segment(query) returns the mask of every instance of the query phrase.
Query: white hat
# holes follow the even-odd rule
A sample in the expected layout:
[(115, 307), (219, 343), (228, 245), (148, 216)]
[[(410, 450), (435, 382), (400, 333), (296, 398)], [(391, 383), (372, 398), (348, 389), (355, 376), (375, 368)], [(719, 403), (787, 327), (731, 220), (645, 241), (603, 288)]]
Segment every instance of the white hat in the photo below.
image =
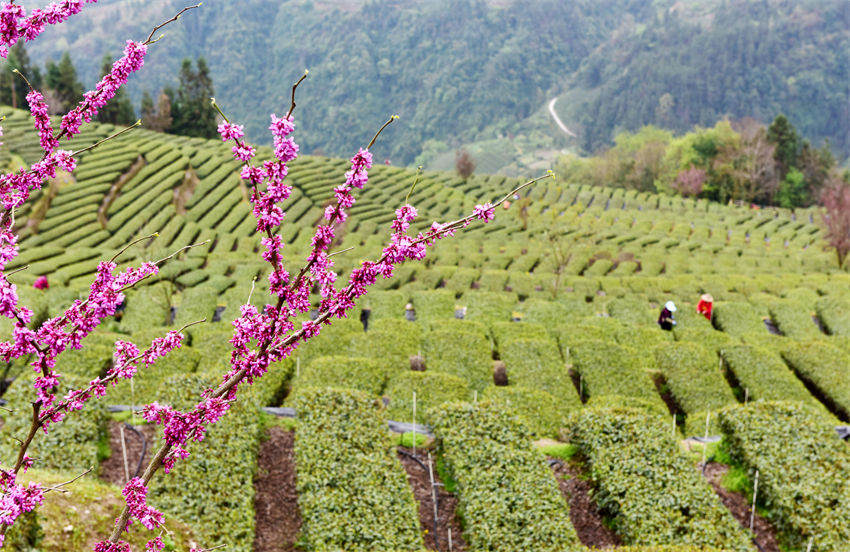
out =
[(665, 305), (665, 308), (671, 312), (676, 312), (676, 310), (677, 310), (675, 305), (672, 301), (668, 301)]

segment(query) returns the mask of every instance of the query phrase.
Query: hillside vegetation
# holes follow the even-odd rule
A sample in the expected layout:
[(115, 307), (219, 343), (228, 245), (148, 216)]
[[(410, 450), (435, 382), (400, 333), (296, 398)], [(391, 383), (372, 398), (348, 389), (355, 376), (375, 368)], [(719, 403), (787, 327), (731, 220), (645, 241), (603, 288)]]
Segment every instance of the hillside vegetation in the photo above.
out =
[[(573, 527), (570, 509), (544, 456), (531, 443), (542, 437), (569, 440), (584, 459), (594, 499), (622, 544), (648, 547), (642, 551), (752, 550), (749, 532), (732, 516), (680, 447), (681, 438), (704, 433), (708, 414), (712, 434), (722, 435), (738, 471), (761, 469), (766, 498), (760, 505), (786, 547), (800, 549), (812, 537), (818, 550), (843, 550), (850, 499), (842, 479), (850, 454), (833, 427), (850, 421), (848, 275), (825, 249), (816, 209), (751, 209), (635, 191), (549, 181), (523, 192), (489, 224), (441, 242), (423, 264), (402, 265), (391, 280), (381, 280), (348, 319), (337, 321), (246, 390), (239, 403), (193, 450), (193, 458), (151, 488), (150, 502), (191, 526), (199, 543), (247, 552), (257, 531), (256, 481), (269, 466), (259, 466), (269, 421), (257, 412), (261, 406), (294, 406), (298, 414), (291, 458), (276, 458), (297, 472), (297, 499), (275, 506), (300, 512), (299, 541), (307, 551), (388, 549), (420, 552), (426, 533), (393, 443), (386, 437), (386, 417), (429, 424), (435, 435), (438, 474), (456, 498), (468, 551), (586, 550)], [(24, 251), (9, 268), (23, 303), (33, 307), (35, 324), (86, 292), (98, 262), (146, 235), (120, 257), (124, 263), (163, 258), (190, 245), (127, 295), (124, 310), (62, 359), (63, 386), (78, 384), (109, 367), (115, 340), (128, 339), (142, 347), (171, 328), (206, 319), (188, 329), (187, 344), (125, 384), (110, 389), (102, 402), (72, 416), (34, 450), (40, 468), (76, 473), (101, 464), (103, 435), (114, 428), (104, 404), (141, 404), (158, 400), (182, 409), (229, 366), (230, 323), (248, 300), (260, 307), (268, 301), (267, 265), (259, 257), (259, 240), (230, 150), (223, 143), (137, 130), (84, 154), (74, 175), (56, 179), (16, 215)], [(517, 180), (490, 176), (462, 180), (450, 173), (426, 172), (411, 193), (414, 171), (376, 165), (346, 225), (334, 259), (341, 274), (380, 251), (396, 208), (409, 192), (422, 226), (449, 219), (512, 188)], [(291, 166), (284, 253), (291, 269), (307, 254), (312, 227), (348, 166), (345, 160), (305, 155)], [(4, 367), (9, 411), (2, 410), (5, 452), (24, 425), (30, 370), (23, 360)], [(39, 156), (38, 140), (24, 112), (6, 109), (2, 163), (31, 163)], [(676, 330), (663, 333), (655, 322), (659, 307), (670, 299), (678, 305)], [(714, 294), (716, 314), (712, 322), (695, 313), (695, 302), (704, 291)], [(116, 130), (110, 125), (94, 125), (71, 145), (77, 149)], [(804, 509), (789, 473), (812, 484)], [(508, 386), (494, 384), (494, 360), (503, 367)], [(42, 519), (51, 543), (63, 529)], [(31, 286), (40, 274), (48, 277), (47, 291)], [(410, 371), (414, 355), (425, 365), (425, 372)], [(413, 391), (420, 409), (412, 413)]]

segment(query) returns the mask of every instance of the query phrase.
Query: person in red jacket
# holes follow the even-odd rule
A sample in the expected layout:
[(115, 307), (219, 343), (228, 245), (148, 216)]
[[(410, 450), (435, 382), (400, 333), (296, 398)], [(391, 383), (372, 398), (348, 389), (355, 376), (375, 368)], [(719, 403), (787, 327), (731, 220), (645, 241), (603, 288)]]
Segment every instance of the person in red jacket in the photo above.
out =
[(713, 297), (709, 294), (706, 293), (701, 296), (696, 308), (697, 313), (703, 315), (707, 320), (711, 321), (713, 304)]

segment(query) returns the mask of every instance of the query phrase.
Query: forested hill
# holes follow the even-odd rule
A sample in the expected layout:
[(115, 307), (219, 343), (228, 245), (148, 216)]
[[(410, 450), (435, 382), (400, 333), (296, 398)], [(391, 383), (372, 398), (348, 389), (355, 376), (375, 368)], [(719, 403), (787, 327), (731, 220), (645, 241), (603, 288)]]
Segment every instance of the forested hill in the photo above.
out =
[(767, 123), (778, 113), (785, 113), (803, 134), (818, 142), (828, 138), (837, 152), (846, 155), (850, 150), (850, 4), (845, 0), (726, 0), (714, 2), (678, 2), (646, 25), (635, 25), (626, 33), (618, 34), (582, 62), (580, 70), (570, 79), (569, 92), (559, 103), (563, 118), (576, 126), (584, 150), (591, 151), (608, 144), (617, 130), (634, 130), (649, 123), (675, 130), (683, 131), (696, 124), (710, 126), (721, 117), (753, 117)]
[[(137, 103), (145, 87), (155, 94), (162, 85), (175, 84), (182, 57), (206, 56), (219, 100), (237, 120), (245, 121), (250, 135), (256, 140), (267, 138), (268, 113), (288, 106), (290, 85), (308, 67), (312, 77), (299, 93), (299, 140), (304, 150), (344, 156), (363, 143), (391, 113), (402, 117), (384, 143), (393, 144), (389, 157), (396, 163), (410, 163), (429, 137), (453, 142), (476, 139), (483, 131), (497, 132), (528, 116), (558, 90), (564, 74), (577, 68), (581, 60), (611, 34), (626, 14), (645, 15), (644, 2), (633, 0), (552, 0), (488, 3), (475, 0), (400, 1), (396, 0), (314, 2), (310, 0), (211, 0), (166, 29), (166, 38), (152, 48), (143, 73), (131, 81), (128, 89)], [(150, 26), (191, 2), (184, 0), (101, 0), (44, 40), (33, 44), (31, 56), (40, 61), (69, 49), (85, 83), (94, 82), (104, 50), (119, 52), (124, 39), (146, 36)], [(100, 23), (108, 24), (111, 31), (105, 34)]]
[[(573, 145), (589, 153), (609, 144), (615, 133), (651, 123), (681, 131), (695, 124), (711, 126), (721, 117), (753, 116), (766, 123), (781, 111), (816, 144), (827, 137), (842, 157), (850, 151), (850, 10), (847, 0), (570, 0), (211, 0), (166, 29), (164, 39), (152, 48), (142, 73), (127, 86), (136, 107), (145, 89), (155, 95), (165, 86), (175, 86), (182, 58), (206, 56), (219, 102), (238, 120), (245, 122), (252, 141), (267, 141), (267, 113), (286, 108), (291, 83), (308, 67), (312, 77), (299, 93), (299, 140), (305, 152), (344, 156), (367, 141), (389, 114), (398, 113), (402, 119), (389, 130), (381, 152), (395, 164), (410, 164), (424, 150), (452, 155), (460, 145), (506, 137), (507, 147), (482, 149), (481, 170), (492, 170), (534, 150), (554, 150)], [(191, 2), (184, 0), (101, 0), (30, 46), (30, 55), (39, 66), (69, 50), (85, 84), (91, 85), (99, 74), (103, 53), (119, 53), (126, 38), (145, 38), (150, 27)], [(555, 96), (561, 119), (580, 136), (573, 140), (555, 126), (545, 106)], [(27, 8), (42, 4), (41, 0), (27, 0)]]

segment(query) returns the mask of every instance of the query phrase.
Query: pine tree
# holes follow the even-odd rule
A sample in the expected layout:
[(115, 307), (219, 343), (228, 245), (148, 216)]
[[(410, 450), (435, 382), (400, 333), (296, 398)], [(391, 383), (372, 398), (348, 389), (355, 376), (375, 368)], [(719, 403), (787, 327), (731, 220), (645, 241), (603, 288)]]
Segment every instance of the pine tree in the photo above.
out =
[(78, 79), (76, 70), (67, 50), (63, 55), (58, 65), (52, 61), (48, 61), (47, 66), (46, 84), (60, 105), (54, 106), (58, 113), (66, 113), (83, 99), (83, 87)]
[[(98, 111), (97, 120), (102, 123), (108, 123), (118, 125), (130, 125), (136, 121), (134, 110), (129, 98), (126, 94), (124, 87), (120, 87), (113, 98), (104, 106)], [(106, 54), (102, 62), (101, 77), (107, 74), (111, 71), (113, 60), (111, 54)]]
[(40, 89), (43, 83), (41, 73), (37, 66), (33, 66), (23, 45), (23, 41), (19, 41), (9, 51), (5, 66), (0, 74), (0, 103), (23, 109), (27, 108), (26, 96), (29, 92), (29, 87), (21, 77), (13, 73), (13, 69), (16, 69), (27, 78), (33, 87)]
[(145, 91), (142, 99), (141, 108), (141, 113), (142, 123), (145, 128), (159, 132), (167, 132), (172, 126), (172, 105), (171, 98), (173, 94), (168, 88), (158, 96), (156, 107), (154, 105), (153, 100), (149, 93)]
[(767, 137), (770, 142), (775, 145), (775, 158), (780, 167), (782, 179), (797, 163), (797, 158), (800, 147), (800, 139), (795, 128), (783, 114), (779, 114), (774, 120), (768, 128)]
[(182, 61), (179, 79), (179, 85), (171, 105), (171, 110), (173, 121), (170, 132), (176, 134), (214, 139), (217, 135), (216, 126), (216, 113), (210, 102), (210, 98), (214, 96), (213, 84), (209, 74), (209, 70), (204, 58), (197, 58), (197, 71), (193, 70), (191, 60), (187, 58)]

